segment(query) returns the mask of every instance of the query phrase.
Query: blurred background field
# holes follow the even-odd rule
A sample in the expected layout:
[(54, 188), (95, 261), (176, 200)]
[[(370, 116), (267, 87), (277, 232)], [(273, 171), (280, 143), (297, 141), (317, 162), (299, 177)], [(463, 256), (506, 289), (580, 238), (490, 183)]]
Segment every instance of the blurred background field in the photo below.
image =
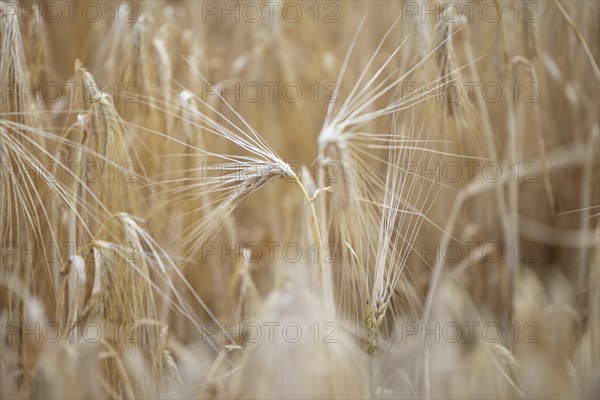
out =
[(596, 1), (279, 1), (0, 2), (0, 106), (1, 220), (0, 318), (2, 326), (0, 374), (2, 398), (597, 398), (600, 394), (600, 253), (599, 116), (600, 4)]

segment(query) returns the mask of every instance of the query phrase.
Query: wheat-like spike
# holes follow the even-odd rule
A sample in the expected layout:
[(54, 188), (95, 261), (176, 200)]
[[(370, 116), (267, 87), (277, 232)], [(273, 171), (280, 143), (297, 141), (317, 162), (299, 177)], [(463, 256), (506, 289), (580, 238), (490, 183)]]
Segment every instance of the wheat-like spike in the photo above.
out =
[(39, 93), (35, 94), (30, 93), (33, 87), (29, 70), (19, 23), (19, 13), (2, 13), (0, 20), (0, 52), (2, 56), (0, 60), (0, 82), (2, 82), (2, 101), (0, 105), (0, 114), (4, 118), (9, 118), (17, 122), (31, 124), (35, 126), (43, 125), (39, 108), (39, 102), (35, 100)]
[[(456, 20), (456, 15), (446, 15), (452, 13), (453, 8), (444, 8), (443, 14), (435, 28), (435, 45), (440, 46), (436, 54), (436, 60), (438, 65), (440, 77), (443, 83), (456, 80), (453, 75), (456, 68), (456, 57), (454, 48), (453, 37), (455, 30), (455, 23), (449, 21)], [(460, 106), (460, 102), (451, 101), (447, 101), (446, 106), (447, 114), (451, 117), (455, 117), (459, 111), (455, 109)]]
[(76, 79), (80, 84), (80, 90), (77, 90), (75, 94), (75, 104), (78, 109), (88, 109), (95, 103), (99, 101), (102, 94), (100, 88), (92, 74), (85, 68), (79, 59), (77, 59), (74, 66)]
[(25, 35), (29, 45), (25, 46), (27, 65), (30, 70), (30, 74), (31, 82), (38, 83), (42, 83), (42, 77), (45, 72), (44, 70), (48, 62), (48, 57), (47, 28), (44, 19), (44, 12), (40, 8), (40, 4), (34, 2), (32, 5), (33, 12), (25, 21)]
[[(529, 20), (529, 18), (523, 18), (523, 32), (526, 55), (527, 58), (533, 62), (538, 59), (539, 55), (539, 49), (538, 26), (539, 24)], [(526, 9), (527, 5), (526, 1), (521, 1), (523, 9)]]

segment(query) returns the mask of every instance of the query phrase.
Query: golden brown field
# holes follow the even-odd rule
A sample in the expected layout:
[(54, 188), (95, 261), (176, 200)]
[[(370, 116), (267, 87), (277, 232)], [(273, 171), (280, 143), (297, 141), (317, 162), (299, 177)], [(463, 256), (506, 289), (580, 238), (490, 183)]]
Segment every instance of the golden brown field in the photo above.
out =
[(267, 398), (284, 399), (383, 398), (600, 398), (600, 27), (599, 1), (352, 1), (49, 1), (0, 1), (0, 350), (0, 398)]

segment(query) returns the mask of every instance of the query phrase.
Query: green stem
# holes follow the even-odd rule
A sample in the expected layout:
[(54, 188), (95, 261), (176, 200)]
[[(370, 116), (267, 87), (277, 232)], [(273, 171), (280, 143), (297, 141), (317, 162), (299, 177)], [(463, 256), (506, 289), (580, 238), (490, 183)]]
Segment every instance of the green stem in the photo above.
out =
[(306, 201), (309, 207), (310, 215), (310, 224), (313, 236), (314, 239), (320, 252), (322, 246), (320, 230), (318, 226), (317, 220), (316, 213), (313, 201), (306, 190), (305, 186), (301, 182), (299, 178), (296, 178), (296, 183), (298, 184), (302, 191)]
[(296, 182), (302, 191), (310, 211), (310, 224), (314, 240), (317, 247), (317, 253), (319, 270), (321, 283), (323, 294), (323, 298), (326, 306), (331, 315), (335, 315), (335, 310), (333, 296), (333, 287), (329, 268), (325, 268), (322, 262), (321, 255), (320, 255), (323, 248), (321, 236), (314, 204), (314, 200), (309, 195), (306, 189), (299, 179), (296, 177)]

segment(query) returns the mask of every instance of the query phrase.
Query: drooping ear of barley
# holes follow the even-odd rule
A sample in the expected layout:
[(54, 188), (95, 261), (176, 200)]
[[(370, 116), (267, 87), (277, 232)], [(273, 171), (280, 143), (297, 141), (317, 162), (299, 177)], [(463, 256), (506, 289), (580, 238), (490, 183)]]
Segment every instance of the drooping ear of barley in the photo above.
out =
[[(199, 181), (197, 189), (190, 185), (185, 190), (192, 193), (196, 192), (200, 195), (204, 195), (206, 190), (203, 186), (210, 188), (212, 184), (215, 188), (224, 187), (228, 191), (219, 200), (218, 204), (204, 216), (189, 226), (184, 233), (192, 242), (192, 251), (196, 250), (205, 242), (219, 231), (227, 218), (231, 216), (236, 207), (246, 198), (266, 184), (275, 180), (289, 178), (289, 170), (282, 170), (278, 164), (260, 163), (240, 168), (240, 165), (233, 163), (220, 164), (219, 169), (223, 172), (203, 183)], [(198, 179), (205, 180), (206, 176)]]

